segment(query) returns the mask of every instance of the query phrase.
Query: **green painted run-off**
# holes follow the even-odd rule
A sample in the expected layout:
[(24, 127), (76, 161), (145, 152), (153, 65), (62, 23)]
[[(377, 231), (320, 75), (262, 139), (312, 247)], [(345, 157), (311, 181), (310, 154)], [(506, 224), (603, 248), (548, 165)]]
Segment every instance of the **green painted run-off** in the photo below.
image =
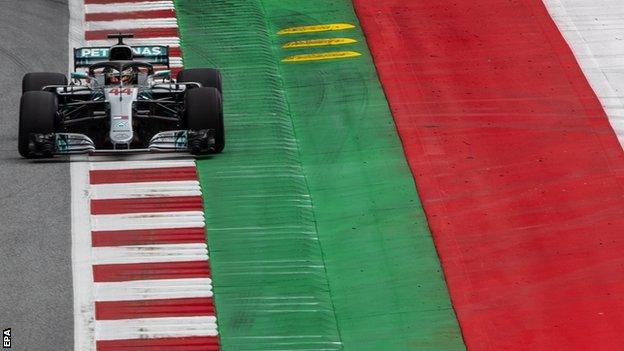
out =
[[(204, 196), (211, 265), (222, 346), (223, 350), (456, 350), (464, 348), (428, 228), (387, 104), (350, 2), (326, 0), (232, 0), (208, 1), (176, 0), (185, 67), (218, 67), (223, 75), (226, 130), (225, 153), (197, 161)], [(293, 55), (345, 50), (359, 52), (363, 56), (336, 60), (290, 63), (279, 62), (282, 58)], [(277, 36), (277, 31), (289, 27), (331, 23), (352, 23), (356, 29)], [(309, 48), (281, 49), (288, 41), (334, 37), (357, 39), (357, 43)]]

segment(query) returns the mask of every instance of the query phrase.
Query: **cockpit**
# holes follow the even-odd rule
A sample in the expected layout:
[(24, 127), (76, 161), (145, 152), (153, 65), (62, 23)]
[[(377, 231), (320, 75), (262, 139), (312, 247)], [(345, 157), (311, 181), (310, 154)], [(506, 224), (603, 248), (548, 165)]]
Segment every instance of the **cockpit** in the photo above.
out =
[(135, 61), (107, 61), (94, 64), (89, 67), (89, 75), (94, 78), (101, 84), (106, 86), (129, 85), (142, 85), (146, 81), (148, 76), (154, 73), (153, 67), (150, 63)]

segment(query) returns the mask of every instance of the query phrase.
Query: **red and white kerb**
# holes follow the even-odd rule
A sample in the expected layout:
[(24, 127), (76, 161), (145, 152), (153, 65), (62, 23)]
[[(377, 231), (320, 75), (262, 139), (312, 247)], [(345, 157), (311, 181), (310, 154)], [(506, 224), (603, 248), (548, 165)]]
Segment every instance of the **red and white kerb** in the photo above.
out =
[[(205, 233), (201, 193), (193, 159), (149, 155), (127, 157), (118, 161), (113, 158), (76, 156), (72, 158), (71, 170), (72, 186), (72, 262), (73, 266), (75, 350), (80, 351), (147, 351), (219, 350)], [(173, 1), (127, 0), (72, 0), (70, 4), (71, 15), (70, 42), (82, 46), (108, 46), (112, 43), (105, 37), (111, 33), (133, 33), (134, 39), (125, 40), (130, 45), (170, 45), (170, 62), (174, 76), (182, 67), (177, 23)]]
[(218, 350), (217, 328), (205, 235), (202, 199), (194, 161), (187, 159), (126, 161), (122, 162), (98, 161), (103, 158), (91, 158), (86, 160), (74, 159), (72, 165), (72, 215), (76, 350), (118, 351), (131, 350), (169, 351), (184, 350)]
[(162, 1), (128, 0), (84, 0), (84, 17), (85, 31), (84, 36), (86, 46), (111, 46), (111, 41), (105, 39), (108, 34), (121, 32), (134, 34), (136, 38), (124, 41), (131, 45), (169, 45), (170, 61), (173, 77), (182, 68), (182, 61), (179, 41), (178, 28), (173, 1), (169, 0)]
[[(72, 256), (74, 287), (74, 349), (82, 351), (140, 351), (219, 350), (205, 233), (201, 192), (195, 169), (195, 162), (191, 158), (156, 159), (148, 157), (133, 157), (134, 161), (106, 161), (105, 157), (72, 157)], [(133, 33), (134, 39), (125, 40), (129, 45), (168, 45), (173, 75), (182, 68), (180, 42), (173, 1), (125, 0), (74, 0), (70, 5), (72, 20), (69, 40), (85, 46), (108, 46), (112, 43), (105, 37), (111, 33)]]

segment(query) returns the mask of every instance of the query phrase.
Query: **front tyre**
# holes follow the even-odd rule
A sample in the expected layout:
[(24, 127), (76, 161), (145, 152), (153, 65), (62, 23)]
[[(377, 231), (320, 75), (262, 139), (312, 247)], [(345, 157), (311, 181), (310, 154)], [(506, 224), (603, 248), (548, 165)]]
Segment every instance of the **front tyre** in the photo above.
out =
[(47, 86), (56, 85), (67, 85), (68, 81), (66, 76), (62, 74), (58, 73), (44, 72), (37, 72), (33, 73), (28, 73), (24, 75), (22, 82), (22, 93), (30, 91), (40, 91), (43, 87)]
[[(185, 120), (187, 128), (192, 131), (207, 130), (212, 130), (215, 142), (212, 151), (207, 153), (220, 153), (224, 149), (225, 143), (223, 116), (223, 109), (221, 95), (219, 91), (215, 88), (199, 88), (187, 90), (185, 94)], [(204, 152), (192, 151), (196, 154), (200, 154)]]
[(222, 87), (221, 76), (219, 71), (215, 69), (205, 68), (196, 68), (192, 69), (185, 69), (180, 71), (177, 76), (177, 83), (192, 82), (199, 83), (206, 88), (210, 87), (215, 88), (222, 94)]
[(54, 133), (54, 128), (55, 120), (58, 108), (57, 98), (54, 93), (43, 91), (31, 91), (23, 94), (20, 104), (19, 126), (18, 137), (18, 151), (21, 156), (26, 158), (47, 157), (52, 156), (50, 152), (43, 154), (37, 154), (33, 153), (30, 146), (32, 134), (49, 134)]

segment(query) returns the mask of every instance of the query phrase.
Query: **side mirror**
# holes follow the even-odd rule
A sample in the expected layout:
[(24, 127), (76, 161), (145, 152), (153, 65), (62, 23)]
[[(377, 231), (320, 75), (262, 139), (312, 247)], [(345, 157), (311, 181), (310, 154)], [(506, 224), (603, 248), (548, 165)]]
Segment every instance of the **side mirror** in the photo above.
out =
[(80, 80), (83, 79), (89, 79), (89, 75), (83, 72), (72, 72), (71, 74), (71, 78), (74, 79)]
[(164, 71), (159, 71), (154, 73), (153, 76), (154, 79), (160, 78), (165, 79), (171, 79), (171, 71), (169, 70), (162, 70)]

